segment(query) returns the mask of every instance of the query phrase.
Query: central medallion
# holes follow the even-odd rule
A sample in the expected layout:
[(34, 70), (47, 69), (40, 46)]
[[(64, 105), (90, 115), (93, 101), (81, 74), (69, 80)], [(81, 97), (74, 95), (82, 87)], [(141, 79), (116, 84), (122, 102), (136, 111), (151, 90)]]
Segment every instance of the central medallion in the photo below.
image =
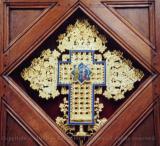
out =
[(74, 68), (72, 72), (73, 78), (75, 81), (79, 81), (81, 84), (85, 81), (89, 81), (90, 79), (91, 71), (88, 65), (83, 64), (85, 63), (81, 63), (78, 65), (74, 65)]

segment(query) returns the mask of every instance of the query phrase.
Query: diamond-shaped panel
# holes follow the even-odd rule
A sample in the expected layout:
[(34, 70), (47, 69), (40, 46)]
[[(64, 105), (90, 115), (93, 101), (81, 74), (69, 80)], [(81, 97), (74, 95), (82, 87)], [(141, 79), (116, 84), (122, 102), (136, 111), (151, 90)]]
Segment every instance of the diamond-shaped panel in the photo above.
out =
[[(102, 126), (106, 123), (115, 112), (130, 96), (148, 78), (150, 74), (147, 70), (130, 55), (127, 51), (102, 29), (90, 18), (81, 10), (79, 9), (73, 14), (54, 32), (26, 59), (10, 74), (12, 78), (30, 97), (34, 101), (58, 124), (60, 128), (64, 130), (78, 145), (86, 141)], [(74, 70), (74, 77), (72, 74), (74, 67), (79, 64), (85, 64), (90, 71), (90, 79), (87, 81), (87, 73), (86, 69)], [(84, 82), (80, 83), (73, 78), (81, 78)], [(60, 78), (64, 82), (61, 84), (57, 84)], [(102, 85), (101, 80), (105, 81)], [(72, 64), (70, 60), (74, 60)], [(59, 62), (63, 63), (61, 66)], [(92, 119), (89, 119), (91, 115)]]

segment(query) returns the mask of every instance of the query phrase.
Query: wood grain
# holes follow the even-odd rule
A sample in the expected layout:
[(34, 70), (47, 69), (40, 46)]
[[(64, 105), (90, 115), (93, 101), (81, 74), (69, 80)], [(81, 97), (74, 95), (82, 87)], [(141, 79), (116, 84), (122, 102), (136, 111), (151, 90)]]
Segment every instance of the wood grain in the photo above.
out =
[[(160, 121), (159, 123), (160, 115), (160, 75), (160, 33), (159, 29), (160, 25), (160, 0), (151, 1), (145, 0), (106, 0), (107, 5), (103, 5), (105, 1), (97, 0), (67, 0), (29, 0), (0, 0), (0, 84), (0, 118), (1, 116), (0, 135), (4, 140), (6, 137), (15, 137), (15, 135), (28, 137), (28, 141), (20, 143), (12, 143), (17, 146), (26, 145), (31, 145), (68, 146), (72, 146), (76, 145), (64, 132), (59, 129), (51, 118), (26, 94), (24, 90), (20, 87), (12, 80), (11, 75), (12, 71), (16, 69), (30, 54), (36, 51), (39, 46), (54, 32), (56, 32), (57, 28), (65, 22), (77, 9), (81, 9), (92, 20), (96, 22), (98, 26), (110, 36), (134, 58), (150, 73), (147, 79), (114, 114), (110, 117), (108, 121), (85, 145), (100, 146), (108, 145), (107, 146), (122, 144), (122, 146), (131, 145), (160, 145)], [(130, 5), (135, 7), (133, 14), (129, 9), (123, 9), (120, 13), (124, 14), (131, 22), (134, 26), (125, 22), (122, 18), (117, 16), (109, 7), (109, 2), (113, 5)], [(36, 9), (46, 8), (48, 10), (27, 29), (23, 28), (28, 24), (28, 26), (39, 13), (35, 13)], [(134, 141), (134, 137), (144, 138), (145, 136), (156, 138), (156, 141)], [(8, 46), (7, 44), (10, 35), (14, 39), (16, 35), (20, 36)], [(20, 21), (25, 22), (24, 15), (26, 15), (28, 22), (26, 22), (24, 26), (19, 26), (16, 24)], [(143, 5), (148, 6), (153, 6), (149, 10), (151, 13), (141, 9)], [(0, 146), (11, 145), (9, 141), (1, 140)], [(9, 16), (9, 8), (11, 8), (11, 24), (7, 23)], [(26, 14), (26, 9), (31, 9), (30, 14)], [(25, 14), (19, 17), (18, 17), (20, 11)], [(134, 27), (136, 26), (136, 28), (143, 33), (140, 34)], [(138, 11), (143, 11), (140, 17)], [(148, 18), (143, 21), (143, 16)], [(10, 31), (6, 31), (10, 25)], [(40, 140), (36, 139), (40, 136)], [(123, 139), (127, 139), (125, 143)], [(145, 38), (148, 37), (150, 41)]]

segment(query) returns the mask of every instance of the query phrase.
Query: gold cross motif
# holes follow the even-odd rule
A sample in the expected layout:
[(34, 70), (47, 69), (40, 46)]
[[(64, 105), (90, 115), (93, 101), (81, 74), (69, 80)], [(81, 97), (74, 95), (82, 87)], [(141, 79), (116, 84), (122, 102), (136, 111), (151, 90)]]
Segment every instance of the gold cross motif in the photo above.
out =
[[(74, 51), (70, 51), (70, 60), (68, 61), (61, 61), (60, 60), (58, 69), (59, 69), (58, 81), (58, 85), (64, 86), (68, 86), (70, 92), (68, 96), (69, 105), (69, 109), (68, 113), (69, 118), (68, 120), (69, 124), (94, 124), (94, 90), (95, 86), (105, 86), (106, 84), (106, 72), (105, 74), (106, 63), (105, 61), (101, 61), (95, 62), (94, 57), (94, 51), (86, 50), (81, 51), (79, 50), (72, 50)], [(75, 66), (79, 66), (76, 69)]]

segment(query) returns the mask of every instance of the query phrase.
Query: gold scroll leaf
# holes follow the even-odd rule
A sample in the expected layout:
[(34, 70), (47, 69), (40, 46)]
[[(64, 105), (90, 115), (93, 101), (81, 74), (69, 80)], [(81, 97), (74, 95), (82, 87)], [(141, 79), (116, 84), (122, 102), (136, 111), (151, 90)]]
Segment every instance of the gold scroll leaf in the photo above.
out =
[(95, 26), (90, 24), (87, 20), (80, 20), (78, 19), (74, 25), (71, 24), (67, 27), (66, 32), (60, 35), (59, 36), (57, 41), (59, 44), (57, 48), (59, 49), (59, 51), (63, 52), (66, 50), (97, 50), (102, 53), (107, 49), (105, 48), (107, 48), (105, 44), (107, 43), (107, 38), (100, 34), (99, 33)]
[(57, 89), (57, 84), (58, 66), (58, 59), (57, 59), (60, 54), (57, 50), (51, 51), (50, 49), (46, 49), (48, 50), (44, 50), (41, 54), (40, 57), (33, 59), (30, 66), (22, 71), (21, 75), (23, 79), (29, 81), (30, 83), (30, 87), (34, 90), (38, 91), (39, 92), (39, 96), (46, 99), (53, 98), (54, 98), (59, 95), (59, 91)]
[(123, 57), (123, 53), (119, 51), (108, 51), (103, 55), (105, 59), (106, 57), (106, 62), (107, 66), (106, 73), (107, 80), (106, 81), (106, 89), (104, 93), (103, 94), (105, 97), (109, 99), (112, 98), (116, 100), (117, 100), (125, 98), (125, 95), (124, 95), (127, 91), (131, 91), (134, 87), (134, 83), (141, 80), (142, 79), (144, 75), (142, 71), (133, 67), (131, 61), (126, 59)]

